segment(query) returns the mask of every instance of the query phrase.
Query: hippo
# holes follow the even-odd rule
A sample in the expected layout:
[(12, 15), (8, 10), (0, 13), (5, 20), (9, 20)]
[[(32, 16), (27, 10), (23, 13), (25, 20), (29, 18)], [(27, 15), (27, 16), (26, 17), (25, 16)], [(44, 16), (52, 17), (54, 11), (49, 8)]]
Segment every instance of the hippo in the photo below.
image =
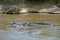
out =
[(13, 28), (27, 28), (28, 26), (32, 26), (26, 23), (19, 23), (21, 24), (17, 23), (12, 23), (11, 26), (8, 27)]
[(21, 25), (17, 23), (13, 23), (13, 25), (12, 23), (10, 27), (13, 28), (19, 28), (20, 26)]
[(49, 25), (53, 23), (51, 22), (37, 22), (36, 24), (45, 25)]

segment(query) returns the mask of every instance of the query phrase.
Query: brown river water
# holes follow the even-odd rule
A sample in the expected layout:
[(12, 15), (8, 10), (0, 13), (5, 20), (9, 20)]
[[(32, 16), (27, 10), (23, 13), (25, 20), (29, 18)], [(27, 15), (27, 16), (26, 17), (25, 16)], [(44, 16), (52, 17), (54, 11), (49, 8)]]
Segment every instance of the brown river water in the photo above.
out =
[[(13, 14), (15, 15), (9, 14), (0, 14), (0, 40), (60, 40), (60, 14), (52, 14), (38, 13), (33, 13), (29, 14), (28, 13), (24, 14)], [(16, 33), (16, 31), (13, 31), (13, 32), (7, 29), (12, 23), (17, 22), (43, 22), (44, 21), (55, 22), (57, 24), (52, 27), (51, 25), (40, 25), (32, 27), (27, 28), (23, 29), (25, 28), (19, 28)], [(29, 37), (21, 33), (21, 35), (19, 32), (33, 30), (34, 29), (38, 29), (43, 30), (39, 35), (30, 35)], [(19, 36), (19, 34), (20, 34), (20, 35)]]

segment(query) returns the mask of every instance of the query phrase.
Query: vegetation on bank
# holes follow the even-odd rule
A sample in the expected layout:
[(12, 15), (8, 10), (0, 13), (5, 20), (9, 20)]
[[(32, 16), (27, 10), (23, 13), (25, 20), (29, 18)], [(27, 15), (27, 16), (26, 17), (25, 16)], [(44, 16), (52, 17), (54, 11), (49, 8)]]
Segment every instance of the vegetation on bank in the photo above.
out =
[(30, 4), (28, 3), (33, 4), (46, 4), (44, 3), (53, 4), (60, 4), (60, 0), (0, 0), (0, 4), (18, 4), (23, 3), (27, 3)]
[[(60, 7), (60, 0), (0, 0), (0, 4), (3, 4), (1, 5), (3, 6), (0, 5), (1, 7), (0, 8), (2, 8), (3, 12), (2, 10), (2, 13), (8, 13), (6, 14), (11, 13), (19, 13), (22, 7), (23, 8), (28, 8), (32, 10), (36, 10), (38, 9), (39, 10), (45, 8), (49, 8), (55, 6), (56, 6)], [(31, 11), (33, 12), (35, 11)], [(33, 6), (32, 7), (32, 5), (33, 5)], [(0, 10), (1, 10), (2, 9), (0, 9)]]

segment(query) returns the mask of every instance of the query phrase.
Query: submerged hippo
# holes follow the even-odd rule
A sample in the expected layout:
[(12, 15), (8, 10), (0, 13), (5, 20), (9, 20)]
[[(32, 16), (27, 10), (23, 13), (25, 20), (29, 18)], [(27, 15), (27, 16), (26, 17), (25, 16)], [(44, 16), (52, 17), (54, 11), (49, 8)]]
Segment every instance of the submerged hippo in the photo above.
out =
[(13, 28), (19, 28), (20, 26), (21, 25), (17, 23), (13, 23), (13, 25), (12, 23), (10, 27)]
[(36, 25), (36, 22), (30, 22), (30, 25)]
[(54, 23), (50, 22), (38, 22), (35, 24), (46, 25), (50, 25)]
[(10, 24), (12, 25), (8, 28), (27, 28), (29, 26), (33, 26), (26, 23), (19, 23), (21, 24), (17, 23), (12, 23), (14, 24)]

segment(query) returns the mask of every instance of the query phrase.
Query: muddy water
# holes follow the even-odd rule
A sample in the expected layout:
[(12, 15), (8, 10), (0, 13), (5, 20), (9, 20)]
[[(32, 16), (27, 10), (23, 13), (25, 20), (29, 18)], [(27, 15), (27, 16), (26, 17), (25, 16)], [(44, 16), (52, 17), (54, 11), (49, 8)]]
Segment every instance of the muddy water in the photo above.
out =
[[(60, 33), (58, 33), (58, 32), (60, 32), (60, 26), (59, 25), (60, 25), (60, 15), (59, 14), (54, 14), (54, 15), (51, 14), (50, 16), (49, 14), (43, 14), (42, 12), (41, 14), (35, 13), (34, 14), (28, 14), (26, 13), (26, 14), (16, 14), (16, 15), (14, 14), (14, 15), (9, 15), (9, 14), (0, 14), (0, 29), (2, 29), (0, 30), (0, 35), (2, 35), (0, 36), (0, 40), (8, 40), (9, 39), (9, 40), (20, 40), (21, 39), (21, 40), (60, 40), (59, 38), (60, 38), (60, 36), (58, 36)], [(9, 31), (7, 28), (8, 28), (8, 26), (10, 26), (13, 22), (41, 22), (41, 21), (50, 21), (50, 22), (55, 22), (57, 25), (54, 26), (52, 30), (52, 26), (51, 25), (50, 26), (47, 26), (47, 25), (38, 25), (38, 26), (30, 27), (25, 29), (24, 28), (20, 28), (18, 29), (18, 32), (15, 31), (12, 32), (12, 31)], [(18, 33), (23, 31), (29, 31), (29, 30), (33, 30), (33, 29), (40, 29), (40, 30), (43, 30), (43, 32), (39, 34), (39, 36), (38, 35), (32, 35), (32, 36), (30, 34), (29, 39), (28, 36), (25, 35), (26, 34)], [(56, 33), (56, 31), (53, 30), (57, 30), (57, 33)], [(11, 38), (13, 36), (14, 38)], [(24, 37), (25, 39), (23, 39)], [(53, 35), (53, 34), (55, 34)], [(57, 34), (59, 34), (57, 35)], [(3, 36), (1, 37), (1, 36)], [(57, 29), (58, 29), (58, 30)], [(6, 36), (6, 37), (5, 37)], [(21, 36), (22, 36), (22, 37)], [(20, 37), (21, 37), (21, 38)]]

